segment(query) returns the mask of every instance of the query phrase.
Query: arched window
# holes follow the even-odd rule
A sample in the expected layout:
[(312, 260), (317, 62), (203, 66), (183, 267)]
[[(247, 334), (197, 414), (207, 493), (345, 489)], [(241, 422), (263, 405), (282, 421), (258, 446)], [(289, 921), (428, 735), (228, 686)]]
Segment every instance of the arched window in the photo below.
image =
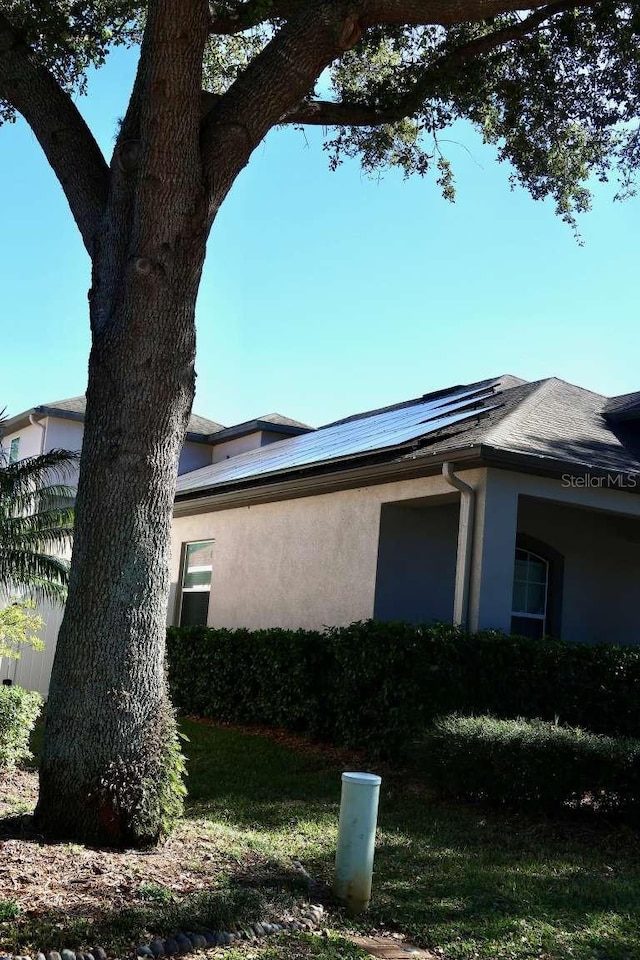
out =
[(512, 603), (511, 632), (520, 635), (537, 639), (549, 634), (558, 636), (560, 632), (562, 595), (563, 561), (562, 555), (547, 545), (525, 535), (518, 535), (515, 557)]
[(512, 633), (539, 639), (545, 635), (549, 577), (549, 564), (547, 560), (528, 550), (516, 548), (513, 590), (511, 629)]

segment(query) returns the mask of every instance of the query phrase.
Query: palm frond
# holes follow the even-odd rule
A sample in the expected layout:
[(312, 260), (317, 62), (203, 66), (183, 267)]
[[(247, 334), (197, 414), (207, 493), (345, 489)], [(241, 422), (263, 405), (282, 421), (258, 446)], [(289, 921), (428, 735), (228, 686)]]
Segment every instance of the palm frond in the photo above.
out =
[(39, 456), (26, 458), (10, 464), (5, 459), (0, 461), (0, 586), (27, 590), (34, 597), (64, 602), (70, 564), (62, 555), (71, 545), (73, 530), (73, 504), (76, 491), (62, 480), (70, 478), (78, 460), (78, 454), (60, 450), (53, 450)]

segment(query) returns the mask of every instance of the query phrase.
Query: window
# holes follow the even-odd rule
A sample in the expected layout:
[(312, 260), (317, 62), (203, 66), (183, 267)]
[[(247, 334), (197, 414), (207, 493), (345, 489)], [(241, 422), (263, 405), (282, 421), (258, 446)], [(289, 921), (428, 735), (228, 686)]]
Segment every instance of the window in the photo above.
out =
[(547, 614), (549, 583), (549, 561), (529, 550), (516, 548), (513, 590), (511, 628), (512, 633), (537, 639), (543, 637), (547, 632)]
[(20, 437), (15, 437), (10, 441), (9, 460), (9, 464), (13, 464), (17, 461), (19, 452)]
[(207, 620), (211, 586), (212, 568), (213, 541), (200, 541), (185, 544), (181, 591), (179, 625), (184, 626), (207, 625)]

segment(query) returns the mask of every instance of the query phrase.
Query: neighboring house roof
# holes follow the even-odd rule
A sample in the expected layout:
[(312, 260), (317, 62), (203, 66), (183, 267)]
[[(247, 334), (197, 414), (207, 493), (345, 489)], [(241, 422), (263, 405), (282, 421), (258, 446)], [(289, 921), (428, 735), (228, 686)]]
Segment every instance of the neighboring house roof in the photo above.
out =
[(603, 472), (640, 474), (640, 439), (635, 424), (612, 423), (607, 413), (607, 398), (555, 378), (528, 383), (514, 376), (504, 376), (467, 385), (461, 385), (388, 407), (355, 415), (319, 428), (312, 433), (283, 440), (183, 475), (178, 481), (177, 497), (180, 501), (296, 477), (337, 471), (369, 464), (399, 464), (430, 460), (435, 464), (447, 459), (475, 459), (479, 462), (518, 466), (521, 470), (557, 474), (571, 465)]
[[(270, 413), (251, 421), (228, 427), (196, 414), (191, 415), (187, 429), (187, 439), (211, 443), (217, 443), (243, 436), (258, 431), (276, 433), (286, 436), (293, 436), (313, 430), (310, 426), (277, 413)], [(4, 433), (12, 433), (28, 425), (30, 416), (38, 417), (51, 416), (80, 421), (84, 420), (86, 408), (86, 399), (84, 395), (37, 406), (5, 420), (3, 427)]]
[(291, 418), (289, 418), (278, 413), (272, 413), (270, 414), (266, 414), (258, 418), (258, 421), (277, 426), (291, 427), (303, 429), (308, 431), (316, 429), (306, 424)]
[[(20, 429), (28, 424), (30, 416), (39, 417), (50, 416), (80, 421), (84, 420), (86, 408), (86, 396), (79, 396), (34, 407), (6, 420), (3, 425), (3, 431), (8, 434)], [(192, 413), (187, 428), (187, 436), (192, 439), (204, 439), (208, 440), (209, 436), (225, 429), (221, 424)]]
[(248, 435), (257, 432), (262, 432), (287, 436), (294, 436), (311, 432), (314, 428), (295, 420), (283, 416), (277, 413), (273, 413), (223, 429), (209, 437), (209, 441), (216, 444)]

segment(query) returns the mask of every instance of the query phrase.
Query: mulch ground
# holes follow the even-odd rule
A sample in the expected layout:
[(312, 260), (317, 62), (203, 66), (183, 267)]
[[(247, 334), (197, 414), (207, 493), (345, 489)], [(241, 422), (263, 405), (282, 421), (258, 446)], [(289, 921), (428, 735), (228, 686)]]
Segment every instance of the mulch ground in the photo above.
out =
[(238, 865), (235, 860), (227, 857), (208, 837), (199, 835), (197, 830), (185, 831), (155, 850), (121, 852), (89, 849), (78, 845), (45, 843), (36, 835), (30, 833), (30, 817), (12, 816), (14, 811), (34, 807), (37, 796), (37, 774), (31, 771), (17, 770), (3, 773), (0, 785), (0, 848), (0, 899), (19, 902), (22, 914), (35, 914), (57, 910), (80, 915), (117, 911), (143, 902), (145, 885), (155, 884), (181, 897), (207, 888), (207, 873)]
[[(186, 896), (208, 890), (222, 871), (252, 886), (259, 882), (264, 865), (259, 855), (247, 851), (242, 863), (225, 852), (223, 844), (202, 833), (196, 821), (184, 821), (181, 828), (162, 846), (150, 851), (124, 851), (94, 850), (80, 845), (47, 843), (33, 831), (30, 814), (35, 806), (38, 788), (37, 771), (15, 770), (0, 773), (0, 900), (19, 905), (21, 918), (36, 921), (46, 915), (58, 914), (66, 919), (99, 917), (116, 914), (121, 910), (149, 905), (149, 887), (162, 889), (163, 895), (179, 901)], [(225, 725), (247, 735), (267, 737), (304, 754), (316, 756), (343, 770), (366, 770), (370, 767), (364, 754), (315, 743), (282, 730), (266, 727), (248, 727)], [(375, 763), (376, 772), (388, 773), (383, 764)], [(398, 948), (397, 942), (385, 940), (380, 943)], [(206, 724), (210, 721), (189, 718)]]
[[(44, 843), (42, 839), (30, 833), (30, 818), (17, 816), (33, 809), (37, 799), (37, 772), (29, 770), (3, 771), (0, 783), (0, 899), (19, 902), (22, 913), (39, 913), (44, 910), (63, 909), (70, 914), (87, 915), (94, 911), (109, 912), (143, 903), (139, 890), (153, 883), (180, 897), (206, 889), (210, 874), (226, 867), (237, 874), (239, 864), (208, 837), (198, 834), (197, 824), (182, 830), (161, 847), (147, 852), (94, 850), (77, 845)], [(368, 769), (366, 755), (310, 741), (277, 728), (224, 724), (247, 735), (267, 737), (298, 752), (320, 757), (344, 770)], [(217, 725), (210, 721), (192, 717), (188, 719), (210, 725)], [(377, 762), (376, 771), (386, 775), (385, 767)]]

